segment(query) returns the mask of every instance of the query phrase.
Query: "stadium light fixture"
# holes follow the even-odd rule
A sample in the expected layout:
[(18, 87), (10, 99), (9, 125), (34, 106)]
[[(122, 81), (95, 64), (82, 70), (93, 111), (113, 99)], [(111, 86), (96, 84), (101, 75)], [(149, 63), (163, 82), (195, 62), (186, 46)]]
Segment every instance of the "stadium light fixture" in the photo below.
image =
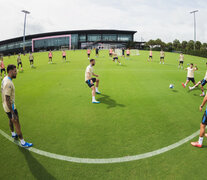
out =
[(25, 15), (24, 20), (24, 24), (23, 37), (23, 53), (25, 50), (25, 39), (26, 25), (26, 18), (27, 14), (30, 14), (30, 12), (25, 10), (20, 11), (23, 12)]
[(195, 51), (196, 38), (196, 13), (199, 11), (197, 10), (193, 11), (192, 11), (189, 13), (194, 15), (194, 49)]

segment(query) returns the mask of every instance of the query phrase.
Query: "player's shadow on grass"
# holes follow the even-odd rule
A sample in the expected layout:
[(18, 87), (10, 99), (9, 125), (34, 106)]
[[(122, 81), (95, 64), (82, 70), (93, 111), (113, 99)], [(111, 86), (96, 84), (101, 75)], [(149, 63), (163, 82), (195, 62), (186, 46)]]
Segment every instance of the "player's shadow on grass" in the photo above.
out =
[(34, 178), (40, 180), (38, 179), (51, 180), (56, 180), (56, 178), (51, 175), (44, 167), (45, 166), (43, 166), (32, 156), (31, 152), (25, 149), (18, 146), (19, 148), (19, 149), (25, 157), (27, 163), (30, 170), (30, 171), (34, 177)]
[(104, 104), (108, 105), (107, 109), (108, 107), (108, 109), (113, 108), (119, 106), (120, 107), (124, 107), (126, 106), (122, 104), (118, 104), (115, 100), (110, 98), (110, 96), (104, 94), (100, 94), (100, 96), (103, 96), (97, 99), (97, 100)]

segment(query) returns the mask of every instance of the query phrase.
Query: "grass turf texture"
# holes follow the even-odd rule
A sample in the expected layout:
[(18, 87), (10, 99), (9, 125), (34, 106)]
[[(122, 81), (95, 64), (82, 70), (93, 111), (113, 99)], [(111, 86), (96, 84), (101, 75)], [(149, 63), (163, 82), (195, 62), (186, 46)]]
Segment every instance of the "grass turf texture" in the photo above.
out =
[[(121, 58), (122, 67), (114, 63), (108, 56), (108, 51), (100, 51), (100, 57), (96, 59), (95, 73), (99, 74), (101, 95), (97, 95), (96, 99), (101, 101), (101, 104), (95, 105), (91, 103), (91, 91), (84, 81), (85, 69), (89, 63), (87, 58), (86, 51), (72, 51), (67, 53), (68, 63), (62, 62), (61, 52), (54, 52), (53, 64), (48, 64), (47, 53), (34, 53), (35, 68), (29, 68), (28, 55), (22, 57), (24, 72), (18, 73), (17, 78), (14, 82), (16, 89), (16, 104), (20, 117), (24, 139), (34, 143), (35, 148), (58, 154), (86, 158), (112, 158), (149, 152), (172, 144), (190, 135), (198, 130), (202, 115), (198, 110), (203, 98), (200, 97), (200, 88), (190, 92), (181, 86), (181, 82), (186, 82), (186, 71), (177, 68), (179, 54), (166, 53), (166, 64), (159, 65), (159, 52), (153, 52), (154, 62), (147, 62), (149, 52), (140, 51), (140, 56), (133, 56), (128, 60)], [(125, 163), (100, 165), (78, 164), (51, 159), (31, 153), (19, 147), (0, 136), (0, 168), (0, 179), (128, 179), (180, 179), (205, 178), (205, 169), (206, 147), (199, 149), (192, 147), (189, 142), (169, 152), (147, 159)], [(195, 81), (201, 80), (204, 76), (206, 69), (206, 59), (185, 55), (184, 66), (192, 62), (197, 64), (199, 69), (195, 74)], [(1, 105), (0, 110), (1, 129), (9, 134), (8, 120)], [(16, 64), (16, 57), (4, 58), (6, 65), (10, 63)], [(169, 84), (175, 84), (175, 89), (169, 89)], [(95, 57), (94, 51), (91, 57)], [(206, 145), (206, 139), (203, 144)]]

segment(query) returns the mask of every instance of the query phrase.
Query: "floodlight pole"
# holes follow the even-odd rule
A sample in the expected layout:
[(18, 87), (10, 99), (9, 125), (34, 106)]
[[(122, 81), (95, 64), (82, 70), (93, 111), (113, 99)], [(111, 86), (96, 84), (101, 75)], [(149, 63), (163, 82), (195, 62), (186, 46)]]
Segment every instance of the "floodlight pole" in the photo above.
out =
[(26, 20), (27, 14), (30, 14), (30, 12), (25, 10), (20, 11), (23, 12), (25, 14), (24, 21), (24, 25), (23, 38), (23, 52), (25, 52), (25, 39), (26, 25)]
[(196, 13), (199, 11), (197, 10), (191, 12), (189, 13), (194, 15), (194, 49), (195, 51), (196, 38)]

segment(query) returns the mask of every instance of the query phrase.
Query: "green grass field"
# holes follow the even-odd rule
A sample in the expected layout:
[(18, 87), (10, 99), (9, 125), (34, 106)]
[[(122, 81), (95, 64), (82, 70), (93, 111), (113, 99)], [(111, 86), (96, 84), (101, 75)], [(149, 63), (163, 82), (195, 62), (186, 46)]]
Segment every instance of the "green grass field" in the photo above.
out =
[[(178, 68), (178, 62), (179, 54), (171, 53), (166, 53), (166, 64), (159, 65), (159, 52), (153, 52), (154, 62), (147, 62), (149, 52), (140, 51), (140, 56), (134, 56), (127, 60), (121, 58), (122, 67), (114, 63), (108, 56), (108, 51), (100, 51), (100, 57), (96, 59), (95, 73), (100, 75), (100, 90), (102, 94), (96, 97), (102, 104), (91, 104), (91, 91), (84, 81), (85, 69), (89, 62), (86, 55), (86, 51), (72, 51), (66, 53), (70, 63), (62, 63), (61, 52), (54, 52), (53, 64), (48, 64), (47, 53), (35, 53), (35, 68), (30, 69), (28, 55), (23, 58), (24, 72), (18, 73), (17, 78), (14, 82), (16, 90), (16, 103), (25, 140), (34, 143), (34, 147), (41, 150), (62, 155), (83, 158), (111, 158), (135, 155), (153, 151), (172, 144), (192, 134), (198, 130), (203, 113), (199, 112), (199, 106), (203, 99), (199, 96), (201, 92), (199, 88), (191, 92), (180, 85), (186, 80), (186, 72)], [(110, 164), (82, 164), (62, 161), (48, 158), (28, 151), (12, 143), (0, 135), (0, 179), (4, 180), (9, 179), (47, 179), (51, 180), (58, 179), (129, 179), (206, 179), (207, 140), (204, 140), (204, 148), (200, 149), (194, 148), (188, 142), (173, 150), (150, 158), (129, 162)], [(195, 74), (195, 81), (201, 80), (204, 76), (206, 71), (206, 59), (186, 55), (184, 66), (192, 62), (198, 65), (199, 70)], [(10, 135), (8, 119), (0, 105), (0, 129)], [(16, 64), (16, 57), (4, 58), (6, 65), (12, 63)], [(174, 90), (168, 88), (171, 83), (175, 85)], [(95, 57), (94, 51), (92, 57)]]

